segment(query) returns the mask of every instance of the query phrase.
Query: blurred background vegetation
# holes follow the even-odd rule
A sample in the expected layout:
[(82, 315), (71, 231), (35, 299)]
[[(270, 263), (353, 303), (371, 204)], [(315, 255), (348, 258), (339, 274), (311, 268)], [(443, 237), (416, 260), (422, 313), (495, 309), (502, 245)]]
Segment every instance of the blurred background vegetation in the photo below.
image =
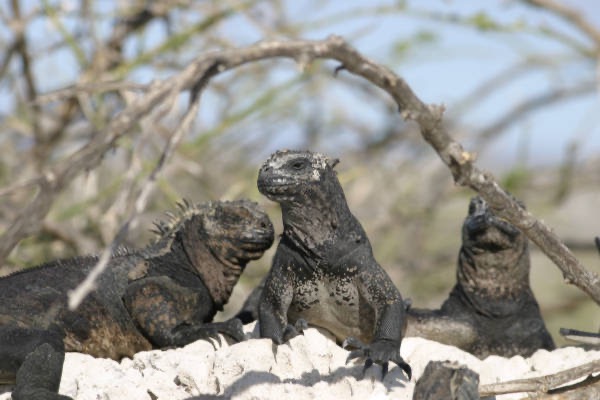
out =
[[(37, 190), (32, 180), (83, 146), (136, 96), (136, 86), (180, 72), (195, 57), (208, 51), (247, 45), (263, 39), (321, 39), (332, 33), (342, 36), (363, 53), (403, 76), (423, 101), (446, 104), (446, 125), (467, 149), (479, 153), (479, 165), (489, 170), (537, 216), (549, 224), (589, 269), (600, 272), (600, 259), (593, 245), (593, 237), (600, 234), (597, 211), (600, 205), (600, 116), (598, 105), (598, 59), (600, 55), (600, 4), (580, 0), (554, 1), (371, 1), (241, 1), (168, 0), (164, 1), (14, 0), (0, 3), (0, 232), (2, 236)], [(460, 238), (460, 229), (472, 192), (455, 186), (447, 169), (422, 139), (415, 125), (403, 123), (391, 100), (371, 85), (342, 73), (333, 78), (334, 64), (319, 61), (302, 69), (288, 61), (270, 61), (247, 65), (214, 78), (204, 93), (195, 123), (161, 173), (140, 224), (127, 236), (126, 245), (141, 247), (151, 239), (151, 224), (183, 197), (195, 201), (249, 197), (266, 207), (280, 233), (281, 225), (279, 207), (260, 196), (256, 188), (257, 169), (270, 153), (279, 148), (308, 148), (342, 159), (337, 171), (352, 209), (369, 234), (377, 259), (416, 306), (437, 307), (452, 288)], [(127, 203), (157, 163), (169, 136), (185, 110), (187, 98), (182, 94), (180, 102), (139, 120), (136, 128), (117, 141), (97, 168), (83, 171), (60, 193), (37, 233), (24, 238), (0, 264), (2, 274), (53, 259), (98, 252), (111, 242), (126, 217)], [(561, 326), (597, 331), (600, 324), (599, 308), (580, 291), (563, 283), (560, 271), (532, 247), (532, 285), (554, 337)], [(269, 266), (272, 251), (248, 267), (224, 315), (234, 313)]]

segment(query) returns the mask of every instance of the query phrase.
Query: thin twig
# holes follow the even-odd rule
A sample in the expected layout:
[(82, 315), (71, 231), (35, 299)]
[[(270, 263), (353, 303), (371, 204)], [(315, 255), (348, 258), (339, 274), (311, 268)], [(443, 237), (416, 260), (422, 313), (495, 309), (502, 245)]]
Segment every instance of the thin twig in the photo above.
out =
[(130, 91), (142, 91), (148, 89), (148, 85), (130, 82), (116, 81), (104, 81), (100, 82), (81, 83), (65, 88), (39, 95), (35, 98), (35, 103), (41, 104), (63, 100), (76, 96), (81, 93), (92, 94), (97, 94), (115, 91), (127, 90)]
[(553, 0), (523, 0), (524, 2), (536, 7), (542, 8), (550, 11), (570, 22), (593, 41), (597, 50), (600, 50), (600, 31), (598, 30), (583, 17), (580, 13), (569, 7)]
[[(110, 245), (104, 249), (98, 262), (82, 282), (73, 290), (69, 294), (68, 306), (72, 310), (76, 309), (86, 296), (95, 289), (95, 283), (101, 274), (104, 272), (113, 253), (119, 246), (125, 238), (130, 229), (133, 229), (137, 223), (138, 218), (145, 209), (149, 196), (154, 188), (159, 175), (166, 163), (171, 157), (175, 149), (183, 136), (190, 128), (194, 119), (197, 115), (200, 103), (200, 94), (205, 85), (205, 83), (214, 73), (213, 67), (206, 69), (206, 73), (198, 82), (205, 82), (200, 85), (194, 85), (190, 95), (190, 104), (181, 122), (169, 139), (158, 162), (148, 177), (135, 201), (133, 210)], [(175, 87), (173, 91), (174, 94), (178, 93), (181, 88)]]
[(522, 379), (499, 383), (483, 385), (479, 386), (479, 393), (481, 397), (512, 393), (531, 392), (544, 393), (548, 393), (553, 389), (578, 379), (584, 378), (591, 374), (600, 372), (600, 360), (596, 360), (591, 362), (553, 374), (538, 377)]
[(16, 191), (34, 187), (40, 185), (40, 178), (36, 178), (25, 181), (13, 184), (4, 188), (0, 189), (0, 197), (6, 196)]

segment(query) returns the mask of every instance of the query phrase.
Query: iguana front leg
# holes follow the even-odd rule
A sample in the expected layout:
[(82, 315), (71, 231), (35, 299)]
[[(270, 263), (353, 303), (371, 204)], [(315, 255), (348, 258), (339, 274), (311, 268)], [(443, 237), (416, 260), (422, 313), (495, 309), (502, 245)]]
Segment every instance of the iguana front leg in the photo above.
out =
[(50, 328), (48, 330), (16, 327), (0, 327), (0, 375), (13, 376), (16, 382), (15, 388), (12, 393), (12, 400), (72, 400), (71, 397), (58, 394), (65, 354), (62, 333), (57, 330)]
[(218, 339), (218, 333), (226, 334), (238, 342), (245, 339), (241, 322), (235, 319), (219, 323), (204, 323), (215, 315), (212, 301), (208, 294), (199, 289), (181, 286), (166, 276), (160, 276), (141, 279), (130, 284), (127, 289), (123, 298), (125, 306), (141, 333), (157, 347), (183, 346), (199, 339)]
[(273, 261), (273, 266), (267, 277), (259, 302), (259, 314), (260, 336), (264, 338), (270, 338), (275, 344), (281, 344), (299, 334), (298, 329), (294, 326), (288, 323), (287, 314), (291, 303), (293, 299), (293, 276), (291, 272), (294, 268), (285, 248), (280, 246), (275, 255)]
[(363, 272), (359, 278), (359, 290), (376, 308), (377, 318), (374, 329), (373, 339), (370, 344), (366, 344), (353, 337), (346, 338), (342, 347), (353, 349), (348, 356), (347, 361), (358, 358), (366, 358), (364, 370), (368, 369), (373, 363), (381, 364), (383, 378), (387, 374), (390, 361), (396, 363), (406, 374), (410, 381), (412, 374), (411, 367), (403, 359), (400, 354), (400, 347), (402, 336), (406, 326), (405, 306), (399, 293), (391, 281), (378, 264), (374, 264), (367, 267), (360, 268)]
[(364, 372), (374, 363), (381, 364), (382, 368), (382, 377), (385, 377), (388, 371), (390, 361), (396, 363), (406, 374), (410, 381), (412, 374), (411, 366), (403, 360), (400, 354), (400, 339), (393, 337), (402, 329), (397, 326), (404, 320), (404, 310), (403, 305), (391, 304), (384, 307), (380, 318), (377, 323), (378, 328), (375, 334), (373, 341), (369, 344), (365, 344), (358, 339), (353, 337), (348, 337), (343, 343), (342, 347), (351, 350), (346, 362), (359, 358), (365, 358)]

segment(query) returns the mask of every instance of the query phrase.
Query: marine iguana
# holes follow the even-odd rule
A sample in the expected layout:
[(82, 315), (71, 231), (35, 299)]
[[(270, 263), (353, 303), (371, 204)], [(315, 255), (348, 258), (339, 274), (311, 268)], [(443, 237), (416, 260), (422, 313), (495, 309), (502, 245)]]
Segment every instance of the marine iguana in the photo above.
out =
[(97, 255), (55, 261), (18, 272), (0, 279), (0, 382), (17, 382), (12, 399), (69, 399), (57, 394), (65, 351), (73, 351), (118, 360), (140, 351), (173, 346), (182, 346), (198, 339), (208, 339), (221, 332), (239, 341), (244, 339), (241, 322), (236, 319), (215, 323), (209, 323), (228, 300), (233, 288), (248, 262), (259, 258), (272, 244), (274, 237), (273, 227), (268, 217), (255, 203), (243, 200), (232, 202), (213, 202), (201, 205), (181, 204), (179, 212), (168, 221), (156, 224), (158, 239), (147, 247), (138, 250), (120, 249), (112, 256), (107, 269), (99, 278), (96, 288), (74, 312), (66, 308), (67, 293), (78, 285), (98, 261)]
[(527, 238), (521, 231), (501, 218), (494, 215), (485, 200), (478, 196), (470, 200), (468, 213), (462, 228), (462, 246), (458, 256), (457, 281), (448, 298), (438, 310), (409, 309), (407, 336), (419, 336), (458, 347), (482, 358), (492, 354), (508, 357), (516, 355), (528, 356), (540, 349), (552, 350), (556, 347), (546, 328), (529, 282), (530, 261)]
[(411, 378), (411, 367), (400, 357), (400, 346), (405, 326), (405, 311), (401, 295), (389, 277), (373, 256), (371, 245), (363, 228), (348, 208), (344, 193), (334, 170), (337, 160), (331, 160), (322, 154), (305, 151), (278, 151), (267, 160), (259, 171), (258, 188), (261, 193), (281, 205), (284, 229), (259, 301), (259, 321), (261, 337), (272, 339), (278, 345), (298, 334), (299, 328), (308, 324), (327, 329), (346, 347), (354, 348), (347, 359), (365, 358), (365, 369), (376, 363), (382, 364), (383, 376), (387, 373), (389, 360), (395, 363)]

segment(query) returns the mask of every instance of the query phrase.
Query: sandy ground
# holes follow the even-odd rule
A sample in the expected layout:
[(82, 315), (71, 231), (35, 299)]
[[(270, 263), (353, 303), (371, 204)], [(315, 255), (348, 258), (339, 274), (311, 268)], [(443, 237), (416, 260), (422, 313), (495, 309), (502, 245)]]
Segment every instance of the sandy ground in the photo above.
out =
[[(380, 366), (371, 367), (363, 377), (361, 362), (345, 364), (348, 352), (336, 345), (329, 337), (315, 329), (308, 329), (304, 334), (277, 348), (268, 339), (251, 339), (243, 343), (215, 345), (205, 341), (198, 341), (180, 349), (144, 352), (135, 355), (133, 359), (125, 359), (120, 362), (74, 353), (67, 353), (60, 392), (79, 400), (107, 400), (111, 399), (146, 400), (212, 399), (216, 398), (251, 399), (278, 399), (286, 398), (303, 399), (411, 399), (415, 383), (430, 360), (452, 360), (468, 366), (480, 374), (480, 383), (484, 384), (543, 375), (556, 372), (600, 358), (600, 351), (587, 351), (574, 347), (561, 348), (551, 352), (540, 350), (530, 358), (514, 357), (509, 359), (494, 356), (481, 360), (456, 348), (419, 338), (408, 338), (404, 340), (401, 351), (403, 358), (413, 367), (413, 379), (409, 382), (397, 366), (393, 366), (382, 382)], [(498, 396), (499, 400), (524, 398), (522, 394)], [(256, 337), (256, 328), (249, 324), (246, 329), (251, 336)], [(9, 392), (0, 395), (0, 400), (10, 400)]]

